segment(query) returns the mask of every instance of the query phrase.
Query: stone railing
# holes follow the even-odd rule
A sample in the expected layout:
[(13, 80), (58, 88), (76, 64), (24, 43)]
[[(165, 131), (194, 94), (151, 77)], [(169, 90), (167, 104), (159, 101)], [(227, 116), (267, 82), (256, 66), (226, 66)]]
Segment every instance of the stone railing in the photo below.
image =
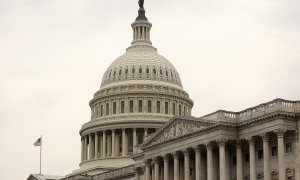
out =
[(267, 114), (278, 111), (289, 112), (300, 112), (300, 101), (291, 101), (280, 99), (275, 99), (275, 100), (265, 103), (259, 105), (254, 107), (249, 108), (239, 112), (233, 112), (222, 110), (217, 111), (213, 113), (201, 117), (201, 119), (210, 120), (220, 121), (235, 122), (243, 121), (247, 120)]
[(103, 180), (112, 179), (128, 176), (134, 175), (134, 165), (129, 165), (131, 166), (128, 166), (121, 168), (113, 170), (106, 172), (100, 174), (94, 175), (92, 177), (93, 180)]

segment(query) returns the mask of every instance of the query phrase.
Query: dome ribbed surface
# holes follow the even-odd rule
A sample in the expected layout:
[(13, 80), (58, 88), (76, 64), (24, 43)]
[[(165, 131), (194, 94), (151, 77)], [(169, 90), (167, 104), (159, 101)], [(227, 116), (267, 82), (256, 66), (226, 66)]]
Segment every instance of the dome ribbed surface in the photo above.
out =
[(167, 82), (178, 87), (178, 88), (182, 88), (180, 77), (178, 73), (172, 64), (165, 58), (157, 53), (155, 49), (151, 46), (149, 47), (130, 47), (125, 54), (116, 59), (109, 67), (106, 71), (102, 79), (101, 88), (102, 88), (108, 85), (120, 84), (120, 82), (129, 84), (138, 81), (144, 80), (149, 82), (149, 80), (154, 84), (163, 82)]

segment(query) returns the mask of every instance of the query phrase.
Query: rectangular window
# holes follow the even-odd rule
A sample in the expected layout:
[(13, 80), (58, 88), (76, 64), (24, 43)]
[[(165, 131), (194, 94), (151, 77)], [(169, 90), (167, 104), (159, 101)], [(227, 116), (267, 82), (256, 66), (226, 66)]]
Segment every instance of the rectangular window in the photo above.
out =
[(160, 113), (160, 101), (157, 101), (157, 108), (156, 106), (157, 113)]
[(176, 114), (176, 106), (174, 102), (172, 105), (173, 116), (174, 115)]
[(273, 156), (277, 156), (278, 154), (278, 150), (277, 146), (272, 146), (271, 149), (271, 155)]
[(133, 113), (133, 100), (130, 100), (130, 113)]
[(179, 105), (179, 116), (181, 116), (181, 105)]
[(169, 108), (168, 106), (168, 102), (165, 102), (165, 114), (166, 114), (170, 113), (168, 112)]
[(184, 106), (184, 116), (186, 116), (186, 106)]
[(123, 101), (121, 101), (121, 113), (124, 113), (125, 111), (125, 102)]
[(152, 105), (151, 100), (148, 100), (148, 113), (151, 113), (152, 109)]
[(106, 115), (109, 115), (109, 103), (107, 103), (106, 106)]
[(116, 102), (113, 102), (113, 114), (116, 114)]
[(100, 112), (102, 118), (103, 115), (103, 105), (101, 105)]
[(141, 100), (139, 100), (139, 112), (142, 112), (143, 106), (143, 101)]
[(286, 144), (285, 142), (285, 153), (291, 153), (292, 151), (292, 143), (291, 142), (287, 142)]
[(261, 150), (258, 150), (258, 158), (259, 160), (263, 159), (263, 150), (259, 149)]

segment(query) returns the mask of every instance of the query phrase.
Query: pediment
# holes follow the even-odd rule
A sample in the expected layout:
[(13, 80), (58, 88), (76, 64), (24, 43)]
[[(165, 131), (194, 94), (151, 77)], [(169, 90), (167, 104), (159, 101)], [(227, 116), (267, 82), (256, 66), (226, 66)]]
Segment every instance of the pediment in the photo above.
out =
[(150, 146), (148, 145), (156, 144), (179, 138), (186, 135), (193, 133), (202, 129), (208, 126), (208, 124), (195, 119), (194, 119), (193, 119), (173, 118), (175, 119), (172, 119), (164, 126), (159, 130), (145, 142), (144, 146)]

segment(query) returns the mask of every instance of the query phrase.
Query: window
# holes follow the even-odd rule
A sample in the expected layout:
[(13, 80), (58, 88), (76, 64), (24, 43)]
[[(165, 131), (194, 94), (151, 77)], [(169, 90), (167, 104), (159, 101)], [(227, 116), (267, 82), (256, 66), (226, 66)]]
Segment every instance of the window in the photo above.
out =
[(249, 153), (245, 153), (245, 162), (249, 162)]
[(185, 117), (186, 115), (186, 106), (184, 106), (184, 113), (183, 113)]
[(113, 114), (116, 114), (116, 102), (113, 102)]
[(122, 70), (119, 70), (119, 75), (123, 74), (122, 73)]
[(166, 69), (166, 76), (168, 76), (168, 71)]
[(181, 105), (179, 105), (179, 116), (181, 116)]
[(143, 101), (141, 100), (139, 100), (139, 112), (142, 112), (143, 106)]
[(174, 115), (176, 114), (176, 106), (174, 102), (172, 105), (173, 116)]
[(272, 146), (271, 149), (271, 155), (273, 156), (277, 156), (278, 155), (278, 151), (277, 146)]
[(163, 73), (163, 72), (160, 68), (160, 75), (164, 74)]
[(133, 113), (133, 100), (130, 100), (130, 113)]
[(153, 69), (153, 74), (156, 75), (156, 69)]
[(102, 118), (103, 115), (103, 105), (101, 105), (100, 110), (100, 114)]
[(292, 143), (291, 142), (287, 142), (286, 144), (285, 142), (285, 153), (291, 153), (292, 151)]
[(157, 101), (157, 106), (156, 107), (157, 113), (160, 113), (160, 101)]
[(109, 115), (109, 103), (107, 103), (106, 106), (106, 115)]
[(149, 68), (147, 68), (146, 71), (147, 74), (149, 74)]
[(148, 100), (148, 113), (151, 113), (152, 109), (152, 105), (151, 100)]
[(123, 101), (121, 101), (121, 113), (124, 113), (125, 111), (125, 102)]
[(133, 66), (132, 73), (133, 74), (135, 74), (135, 68)]
[(169, 112), (168, 113), (169, 109), (168, 102), (165, 102), (165, 114), (168, 114)]
[(126, 76), (128, 73), (128, 69), (126, 67), (125, 72)]
[(263, 159), (263, 150), (261, 149), (259, 150), (258, 151), (258, 158), (259, 160)]
[(116, 76), (116, 71), (115, 69), (113, 76)]
[(139, 71), (140, 75), (142, 72), (142, 68), (140, 66)]

